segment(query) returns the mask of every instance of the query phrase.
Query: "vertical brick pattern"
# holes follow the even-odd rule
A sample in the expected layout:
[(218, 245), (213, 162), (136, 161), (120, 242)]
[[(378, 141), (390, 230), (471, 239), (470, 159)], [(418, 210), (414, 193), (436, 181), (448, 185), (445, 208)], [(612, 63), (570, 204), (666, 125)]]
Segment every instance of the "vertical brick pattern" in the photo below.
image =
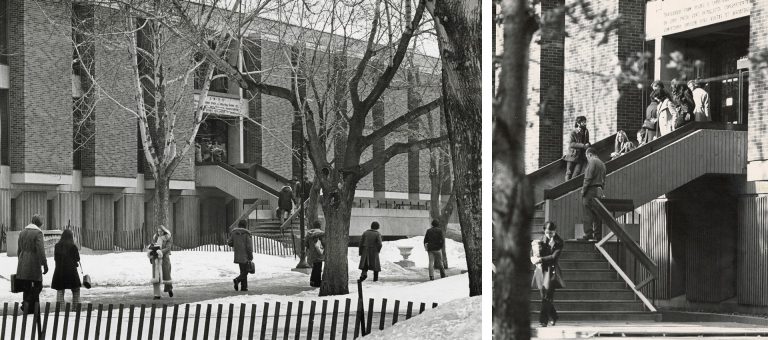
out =
[(541, 4), (542, 16), (545, 20), (541, 28), (540, 41), (540, 56), (539, 75), (540, 79), (539, 98), (540, 107), (538, 128), (539, 152), (538, 166), (541, 167), (562, 157), (563, 152), (561, 148), (563, 136), (561, 132), (563, 128), (564, 64), (564, 34), (565, 16), (564, 12), (558, 10), (564, 6), (566, 0), (543, 0)]
[[(71, 61), (72, 50), (69, 2), (30, 1), (12, 0), (9, 5), (9, 46), (10, 50), (9, 65), (11, 127), (10, 136), (14, 143), (11, 152), (11, 168), (13, 172), (31, 172), (55, 174), (70, 174), (72, 169), (72, 132)], [(55, 20), (59, 25), (50, 25), (50, 20)]]
[[(618, 10), (622, 20), (617, 37), (619, 60), (623, 66), (626, 60), (637, 53), (643, 51), (645, 39), (644, 31), (645, 27), (645, 11), (646, 3), (643, 1), (619, 1)], [(619, 96), (616, 111), (616, 122), (617, 130), (623, 130), (630, 136), (634, 136), (636, 131), (641, 128), (644, 118), (644, 109), (642, 97), (642, 90), (634, 84), (619, 84)]]
[[(291, 130), (293, 119), (293, 109), (288, 101), (271, 96), (263, 96), (261, 102), (262, 122), (263, 126), (262, 151), (263, 164), (271, 170), (280, 175), (288, 178), (292, 176), (291, 163)], [(282, 46), (270, 41), (262, 40), (262, 56), (261, 63), (263, 67), (262, 81), (274, 85), (290, 88), (290, 77), (289, 60), (286, 60)]]
[[(617, 120), (617, 105), (619, 98), (619, 93), (616, 80), (611, 74), (618, 62), (618, 44), (616, 35), (612, 34), (606, 43), (598, 44), (603, 35), (593, 33), (593, 22), (584, 18), (580, 10), (576, 10), (577, 22), (566, 20), (566, 30), (569, 36), (565, 40), (565, 57), (564, 84), (563, 139), (561, 152), (567, 150), (567, 136), (574, 127), (575, 117), (582, 115), (587, 117), (587, 127), (590, 132), (591, 143), (607, 137), (616, 132)], [(597, 13), (605, 10), (610, 17), (615, 17), (618, 13), (620, 0), (592, 2), (592, 10)]]
[[(262, 121), (262, 103), (261, 105), (262, 95), (260, 92), (251, 93), (250, 91), (244, 91), (244, 96), (248, 103), (248, 117), (254, 121), (246, 120), (244, 124), (244, 146), (245, 150), (244, 155), (246, 163), (256, 163), (262, 165), (262, 130), (260, 125)], [(257, 39), (255, 40), (246, 42), (243, 47), (244, 67), (246, 71), (253, 71), (261, 69), (261, 41)]]
[[(748, 122), (748, 161), (763, 161), (768, 160), (768, 113), (768, 70), (759, 68), (758, 64), (753, 61), (750, 71)], [(754, 55), (761, 52), (768, 56), (768, 46), (768, 2), (764, 1), (753, 0), (750, 17), (750, 53)], [(768, 180), (768, 178), (762, 178), (762, 180)]]
[[(376, 192), (384, 192), (386, 188), (385, 166), (374, 170), (372, 175), (373, 177), (373, 190)], [(384, 104), (380, 101), (374, 105), (372, 112), (373, 124), (374, 130), (383, 126), (385, 118), (384, 115)], [(383, 139), (374, 143), (372, 147), (373, 155), (381, 154), (384, 150), (384, 140)]]
[[(409, 183), (408, 154), (401, 154), (391, 158), (385, 167), (385, 172), (387, 180), (386, 190), (391, 191), (405, 193), (409, 192)], [(396, 89), (386, 91), (382, 98), (385, 108), (385, 124), (408, 112), (408, 99), (407, 90)], [(408, 127), (406, 126), (389, 134), (385, 138), (385, 149), (396, 143), (402, 142), (403, 143), (408, 142)], [(395, 77), (391, 83), (395, 84), (398, 82), (404, 83), (404, 73)]]

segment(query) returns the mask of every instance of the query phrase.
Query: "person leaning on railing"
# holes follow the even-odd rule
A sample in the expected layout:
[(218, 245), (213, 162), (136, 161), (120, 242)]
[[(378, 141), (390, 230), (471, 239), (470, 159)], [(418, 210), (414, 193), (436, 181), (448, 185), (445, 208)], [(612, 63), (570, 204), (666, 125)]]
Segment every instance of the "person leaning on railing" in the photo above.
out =
[(583, 212), (584, 217), (583, 226), (584, 235), (581, 240), (596, 240), (601, 234), (601, 223), (599, 217), (590, 208), (591, 200), (596, 197), (604, 197), (603, 192), (605, 182), (606, 170), (605, 165), (598, 157), (594, 148), (590, 148), (586, 149), (587, 165), (584, 175), (583, 186), (581, 192), (582, 196)]

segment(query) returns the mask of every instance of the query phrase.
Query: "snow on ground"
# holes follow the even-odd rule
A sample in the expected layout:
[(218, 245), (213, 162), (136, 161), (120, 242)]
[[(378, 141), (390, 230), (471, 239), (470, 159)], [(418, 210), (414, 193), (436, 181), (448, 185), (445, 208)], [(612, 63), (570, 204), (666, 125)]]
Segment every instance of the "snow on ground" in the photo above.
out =
[[(394, 311), (394, 300), (401, 301), (400, 311), (404, 312), (409, 301), (414, 303), (414, 310), (418, 310), (419, 304), (424, 302), (429, 309), (433, 303), (442, 304), (453, 300), (460, 299), (469, 295), (468, 274), (461, 274), (437, 280), (420, 283), (406, 282), (373, 282), (369, 279), (363, 282), (363, 296), (366, 310), (368, 306), (368, 299), (374, 299), (374, 310), (378, 312), (381, 308), (382, 298), (388, 299), (387, 311)], [(357, 288), (355, 284), (350, 283), (349, 288), (351, 294), (334, 296), (318, 297), (318, 289), (310, 290), (292, 296), (272, 295), (241, 295), (197, 302), (201, 304), (220, 304), (224, 305), (233, 304), (238, 305), (242, 303), (247, 305), (254, 304), (261, 305), (265, 302), (270, 303), (279, 302), (283, 305), (290, 301), (303, 301), (307, 303), (314, 301), (320, 303), (324, 300), (328, 300), (330, 304), (334, 300), (340, 300), (341, 306), (348, 297), (351, 301), (351, 310), (357, 310)]]
[(379, 339), (422, 339), (426, 340), (439, 339), (482, 339), (482, 296), (477, 296), (458, 299), (439, 306), (434, 309), (428, 310), (416, 318), (400, 322), (381, 331), (376, 330), (364, 338), (372, 340)]

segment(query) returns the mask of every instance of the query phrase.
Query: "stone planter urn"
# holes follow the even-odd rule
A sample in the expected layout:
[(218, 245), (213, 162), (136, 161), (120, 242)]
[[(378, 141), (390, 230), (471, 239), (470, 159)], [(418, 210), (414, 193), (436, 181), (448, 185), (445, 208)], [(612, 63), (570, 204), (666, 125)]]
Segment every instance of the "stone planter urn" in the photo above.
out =
[(410, 255), (413, 248), (412, 246), (398, 246), (399, 251), (400, 249), (400, 254), (403, 256), (403, 260), (396, 262), (396, 263), (405, 268), (412, 267), (416, 264), (412, 261), (408, 260), (408, 258)]

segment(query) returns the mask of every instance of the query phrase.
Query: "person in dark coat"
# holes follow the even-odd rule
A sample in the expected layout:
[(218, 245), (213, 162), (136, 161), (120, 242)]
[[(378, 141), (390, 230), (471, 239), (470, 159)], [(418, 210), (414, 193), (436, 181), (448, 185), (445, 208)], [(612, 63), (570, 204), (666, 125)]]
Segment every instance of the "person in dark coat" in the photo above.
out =
[(380, 227), (379, 222), (375, 221), (371, 223), (371, 228), (362, 234), (359, 246), (359, 250), (360, 260), (359, 269), (362, 270), (359, 281), (364, 281), (367, 277), (367, 270), (373, 270), (373, 280), (374, 282), (378, 281), (378, 274), (381, 270), (379, 255), (382, 247), (382, 237), (378, 230)]
[(48, 267), (44, 245), (44, 238), (41, 228), (43, 224), (39, 215), (35, 214), (31, 220), (31, 224), (27, 225), (19, 235), (18, 244), (18, 260), (16, 274), (16, 283), (23, 292), (23, 299), (22, 310), (27, 314), (33, 313), (35, 308), (39, 303), (39, 295), (42, 290), (42, 283), (43, 275), (48, 273)]
[(279, 191), (277, 213), (278, 217), (282, 223), (288, 218), (293, 208), (293, 202), (294, 198), (293, 191), (289, 186), (283, 186), (280, 192)]
[(596, 197), (600, 198), (604, 197), (603, 191), (605, 183), (606, 171), (605, 165), (596, 154), (594, 149), (590, 148), (587, 150), (588, 164), (584, 176), (583, 184), (581, 192), (582, 196), (583, 212), (584, 221), (583, 226), (584, 235), (581, 240), (597, 240), (601, 235), (601, 222), (598, 215), (593, 212), (590, 207), (592, 199)]
[(672, 95), (671, 98), (674, 104), (677, 105), (679, 113), (674, 124), (674, 129), (678, 129), (684, 125), (695, 120), (694, 113), (695, 104), (691, 90), (687, 87), (685, 83), (673, 78), (671, 87), (672, 91)]
[(161, 299), (160, 283), (164, 285), (164, 292), (168, 293), (170, 297), (173, 297), (173, 290), (171, 274), (171, 262), (170, 258), (172, 245), (172, 235), (163, 225), (159, 225), (156, 232), (152, 238), (153, 243), (149, 247), (148, 256), (152, 265), (152, 279), (154, 299)]
[(586, 166), (586, 161), (585, 150), (591, 145), (589, 141), (590, 139), (589, 132), (586, 127), (587, 120), (585, 116), (577, 116), (575, 124), (575, 129), (570, 132), (568, 142), (569, 147), (568, 152), (563, 158), (567, 162), (566, 171), (566, 181), (581, 174)]
[(434, 280), (434, 269), (438, 268), (442, 279), (446, 276), (442, 258), (442, 250), (445, 243), (443, 231), (441, 229), (437, 220), (433, 220), (430, 227), (427, 231), (424, 238), (424, 244), (429, 258), (428, 271), (430, 280)]
[(57, 303), (64, 303), (65, 290), (69, 288), (72, 292), (72, 304), (80, 304), (80, 293), (81, 281), (77, 269), (80, 259), (78, 249), (74, 242), (73, 233), (69, 228), (63, 231), (59, 242), (55, 245), (54, 252), (54, 259), (56, 266), (52, 279), (51, 288), (57, 290)]
[(249, 263), (253, 260), (253, 247), (251, 234), (247, 229), (247, 220), (240, 220), (237, 227), (231, 231), (228, 241), (228, 245), (234, 249), (234, 263), (239, 264), (240, 275), (233, 280), (235, 290), (248, 291), (248, 286), (247, 279)]
[(310, 276), (310, 286), (315, 287), (320, 287), (322, 280), (322, 272), (323, 262), (325, 258), (324, 249), (325, 249), (324, 232), (321, 228), (321, 224), (318, 220), (313, 223), (313, 228), (307, 231), (305, 237), (307, 256), (307, 262), (313, 267)]
[(565, 243), (556, 233), (556, 225), (552, 222), (546, 222), (544, 226), (544, 235), (538, 242), (540, 247), (539, 254), (534, 254), (530, 261), (538, 266), (533, 277), (535, 288), (539, 289), (542, 298), (540, 316), (540, 325), (545, 328), (548, 324), (554, 326), (558, 319), (558, 315), (553, 303), (555, 289), (566, 288), (559, 265), (559, 258)]

